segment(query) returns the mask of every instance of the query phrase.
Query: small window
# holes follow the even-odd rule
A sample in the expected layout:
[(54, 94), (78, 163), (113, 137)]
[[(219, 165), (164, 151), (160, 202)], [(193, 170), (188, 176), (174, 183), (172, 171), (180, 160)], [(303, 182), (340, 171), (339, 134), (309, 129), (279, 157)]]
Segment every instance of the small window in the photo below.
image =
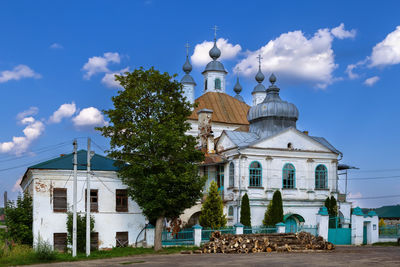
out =
[(289, 149), (293, 149), (293, 147), (292, 143), (289, 142), (287, 145), (288, 150)]
[(116, 192), (116, 211), (119, 212), (127, 212), (128, 210), (128, 197), (127, 190), (125, 189), (117, 189)]
[(254, 187), (261, 187), (262, 181), (262, 168), (260, 163), (256, 161), (255, 161), (250, 164), (249, 173), (249, 186)]
[(224, 167), (223, 165), (219, 165), (218, 167), (217, 165), (217, 177), (216, 175), (217, 183), (218, 187), (220, 191), (223, 190), (224, 186)]
[[(90, 206), (91, 212), (98, 212), (98, 191), (97, 189), (93, 189), (91, 190), (90, 191)], [(85, 190), (85, 210), (86, 212), (87, 202), (87, 190)]]
[(315, 188), (318, 189), (327, 189), (327, 168), (323, 165), (318, 165), (315, 170)]
[(54, 233), (53, 236), (53, 247), (55, 251), (59, 251), (62, 252), (66, 251), (67, 247), (67, 233)]
[(285, 164), (283, 168), (283, 188), (295, 188), (295, 168), (292, 164), (288, 163), (289, 164)]
[(204, 84), (205, 88), (204, 86), (205, 90), (209, 89), (207, 87), (207, 80), (206, 78)]
[(229, 187), (234, 187), (234, 164), (232, 161), (229, 166)]
[(56, 212), (67, 212), (67, 189), (65, 188), (54, 188), (53, 191), (53, 211)]
[(218, 78), (216, 78), (215, 81), (215, 89), (221, 89), (221, 80)]
[(234, 211), (233, 206), (229, 206), (228, 212), (228, 216), (231, 217), (233, 217), (234, 213)]
[(99, 250), (98, 249), (99, 240), (98, 237), (98, 232), (95, 232), (90, 234), (90, 243), (91, 251)]
[(128, 246), (129, 242), (128, 236), (128, 232), (117, 232), (116, 235), (116, 247), (124, 247)]

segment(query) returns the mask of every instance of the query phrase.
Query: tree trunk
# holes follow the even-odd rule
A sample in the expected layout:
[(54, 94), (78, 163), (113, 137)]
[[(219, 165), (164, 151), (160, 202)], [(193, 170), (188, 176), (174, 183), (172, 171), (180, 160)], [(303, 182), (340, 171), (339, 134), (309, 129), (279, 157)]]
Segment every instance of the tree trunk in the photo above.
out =
[(154, 250), (157, 251), (161, 250), (162, 248), (162, 232), (164, 216), (163, 218), (162, 216), (157, 218), (155, 230), (154, 245)]

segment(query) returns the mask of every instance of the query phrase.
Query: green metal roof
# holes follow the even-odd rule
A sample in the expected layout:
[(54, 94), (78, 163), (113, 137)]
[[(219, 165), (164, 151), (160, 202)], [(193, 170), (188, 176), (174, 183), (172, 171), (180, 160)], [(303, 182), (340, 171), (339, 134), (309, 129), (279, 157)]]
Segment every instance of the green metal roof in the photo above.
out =
[(400, 218), (400, 205), (398, 204), (399, 205), (385, 206), (374, 209), (364, 209), (369, 211), (371, 210), (374, 210), (377, 214), (379, 218)]
[[(73, 153), (71, 153), (41, 163), (28, 167), (28, 169), (47, 169), (68, 170), (73, 170)], [(115, 164), (115, 160), (96, 154), (91, 158), (91, 170), (100, 171), (118, 171), (119, 169)], [(80, 150), (77, 152), (78, 166), (78, 170), (87, 170), (87, 150)]]

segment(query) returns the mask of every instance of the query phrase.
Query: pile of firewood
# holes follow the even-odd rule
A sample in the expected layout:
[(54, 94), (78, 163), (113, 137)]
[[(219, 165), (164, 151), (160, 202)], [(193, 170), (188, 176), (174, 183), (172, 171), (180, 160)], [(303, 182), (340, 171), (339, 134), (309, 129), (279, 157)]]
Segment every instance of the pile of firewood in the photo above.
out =
[(223, 234), (219, 231), (212, 232), (212, 234), (209, 242), (205, 243), (202, 247), (202, 253), (247, 253), (270, 252), (274, 251), (283, 252), (313, 250), (330, 250), (334, 249), (334, 244), (327, 242), (321, 237), (316, 237), (311, 234), (306, 232), (294, 233), (257, 234), (245, 234), (239, 235), (227, 234)]

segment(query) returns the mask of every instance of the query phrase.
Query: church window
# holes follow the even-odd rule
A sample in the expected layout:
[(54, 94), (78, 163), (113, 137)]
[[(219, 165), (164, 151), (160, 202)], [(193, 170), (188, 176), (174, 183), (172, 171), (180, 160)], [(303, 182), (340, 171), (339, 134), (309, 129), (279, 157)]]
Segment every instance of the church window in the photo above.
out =
[(295, 188), (295, 168), (292, 164), (288, 163), (284, 165), (283, 170), (283, 188)]
[(233, 217), (234, 213), (234, 211), (233, 206), (229, 206), (228, 212), (228, 216), (231, 217)]
[(204, 86), (205, 86), (205, 90), (209, 89), (207, 87), (207, 79), (205, 79)]
[(293, 148), (292, 143), (288, 143), (287, 146), (288, 149), (292, 149)]
[(234, 187), (234, 164), (232, 161), (229, 166), (229, 187)]
[(323, 164), (322, 166), (321, 164), (317, 166), (315, 172), (315, 188), (318, 189), (326, 189), (327, 187), (327, 169)]
[(260, 163), (256, 161), (254, 161), (250, 164), (249, 173), (249, 186), (254, 187), (261, 187), (262, 181), (262, 168)]
[(216, 78), (215, 81), (215, 89), (221, 89), (221, 80), (218, 78)]
[(221, 189), (223, 192), (224, 180), (224, 167), (223, 165), (219, 165), (218, 167), (217, 165), (217, 175), (216, 177), (218, 188), (221, 192)]

